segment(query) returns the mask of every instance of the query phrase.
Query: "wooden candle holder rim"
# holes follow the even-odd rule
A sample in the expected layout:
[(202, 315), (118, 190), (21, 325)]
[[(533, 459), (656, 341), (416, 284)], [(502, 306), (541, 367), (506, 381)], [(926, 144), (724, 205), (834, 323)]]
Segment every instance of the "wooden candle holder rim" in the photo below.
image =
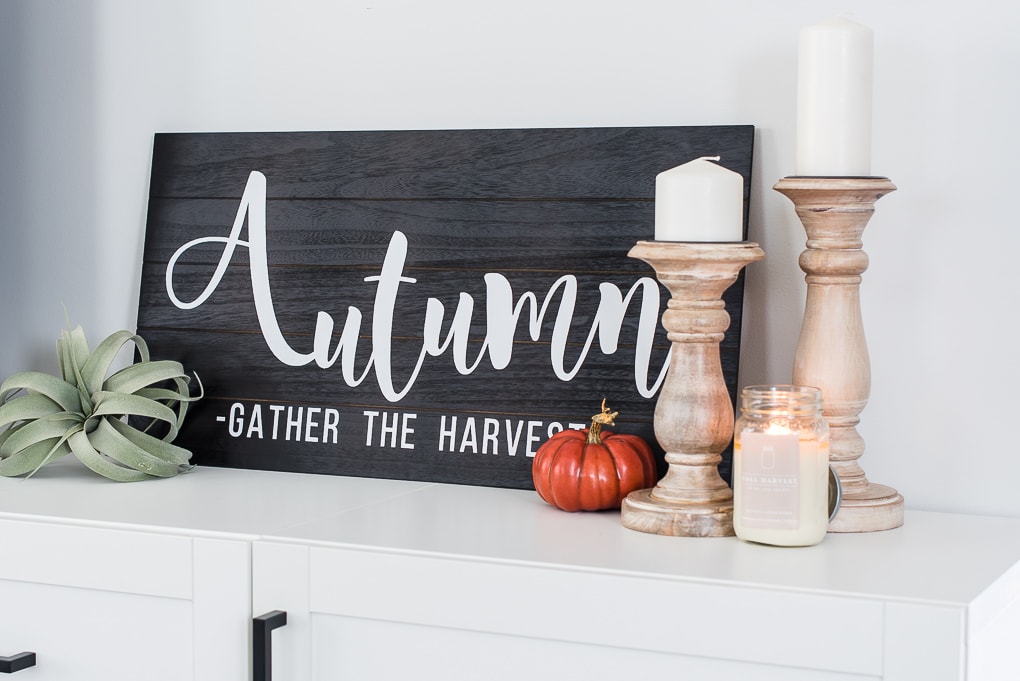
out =
[(759, 243), (751, 241), (731, 242), (690, 242), (647, 240), (637, 241), (627, 255), (641, 260), (654, 255), (656, 259), (681, 258), (689, 257), (701, 261), (746, 261), (750, 256), (750, 261), (758, 260), (764, 257), (764, 252), (757, 257), (755, 251), (760, 251)]
[(774, 189), (783, 193), (787, 190), (812, 190), (830, 193), (842, 192), (855, 190), (870, 191), (878, 189), (885, 191), (874, 198), (876, 200), (885, 194), (896, 190), (897, 188), (888, 178), (879, 176), (871, 177), (841, 176), (791, 176), (780, 179), (775, 185)]
[(793, 175), (782, 178), (789, 180), (811, 180), (815, 179), (822, 180), (876, 180), (888, 181), (890, 179), (885, 176), (865, 176), (861, 175), (841, 176), (819, 175)]
[(650, 240), (639, 240), (636, 245), (642, 244), (669, 245), (692, 247), (697, 247), (701, 246), (708, 247), (726, 247), (730, 246), (737, 247), (753, 247), (759, 245), (755, 242), (746, 240), (740, 241), (683, 241), (661, 240), (652, 239)]

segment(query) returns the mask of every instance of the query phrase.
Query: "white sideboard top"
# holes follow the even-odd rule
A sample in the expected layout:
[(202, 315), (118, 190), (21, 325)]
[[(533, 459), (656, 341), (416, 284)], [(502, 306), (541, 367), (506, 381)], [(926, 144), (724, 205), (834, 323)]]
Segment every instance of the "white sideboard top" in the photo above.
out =
[(735, 538), (679, 538), (645, 534), (622, 527), (618, 512), (568, 514), (550, 507), (531, 491), (427, 483), (199, 467), (177, 478), (136, 483), (110, 483), (70, 460), (55, 463), (28, 479), (0, 479), (0, 518), (93, 524), (124, 529), (202, 534), (230, 534), (286, 542), (610, 573), (718, 584), (967, 607), (977, 620), (992, 616), (1002, 605), (1020, 597), (1020, 519), (959, 515), (908, 510), (903, 528), (864, 534), (829, 534), (819, 546), (799, 548), (778, 548), (745, 543)]
[(190, 472), (173, 478), (124, 483), (110, 481), (90, 471), (70, 456), (40, 470), (31, 478), (0, 478), (0, 516), (97, 524), (120, 528), (218, 535), (222, 534), (256, 536), (427, 487), (428, 483), (204, 467), (197, 467)]

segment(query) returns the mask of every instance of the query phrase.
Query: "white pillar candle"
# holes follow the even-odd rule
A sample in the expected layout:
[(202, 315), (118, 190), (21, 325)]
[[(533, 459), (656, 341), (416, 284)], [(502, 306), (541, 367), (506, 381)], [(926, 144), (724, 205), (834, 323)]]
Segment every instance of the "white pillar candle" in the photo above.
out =
[(799, 38), (796, 175), (802, 176), (870, 176), (872, 108), (872, 83), (873, 37), (869, 28), (844, 18), (836, 18), (802, 28)]
[(655, 240), (667, 241), (708, 242), (738, 242), (743, 240), (743, 179), (741, 175), (712, 162), (720, 159), (716, 157), (702, 157), (660, 173), (656, 177), (655, 208)]

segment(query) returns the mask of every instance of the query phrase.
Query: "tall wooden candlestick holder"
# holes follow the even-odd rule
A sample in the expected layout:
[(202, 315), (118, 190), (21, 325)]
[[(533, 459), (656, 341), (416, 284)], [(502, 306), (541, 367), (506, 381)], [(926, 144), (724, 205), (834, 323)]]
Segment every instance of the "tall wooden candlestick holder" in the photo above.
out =
[(887, 178), (811, 177), (787, 177), (773, 187), (792, 201), (807, 233), (807, 247), (798, 261), (807, 278), (807, 295), (805, 312), (794, 361), (793, 380), (796, 384), (814, 386), (822, 390), (823, 413), (830, 426), (830, 460), (842, 483), (843, 496), (839, 511), (828, 527), (830, 532), (861, 532), (891, 529), (903, 524), (903, 498), (894, 488), (869, 482), (858, 462), (866, 446), (856, 427), (870, 394), (870, 364), (861, 315), (859, 286), (870, 259), (862, 249), (862, 234), (879, 198), (897, 189)]
[(669, 536), (732, 536), (733, 499), (731, 489), (718, 473), (721, 454), (733, 437), (734, 411), (722, 371), (719, 346), (731, 321), (721, 296), (747, 264), (764, 258), (764, 252), (752, 242), (711, 243), (640, 241), (628, 254), (653, 266), (658, 279), (672, 294), (661, 320), (672, 343), (669, 368), (656, 404), (654, 429), (657, 440), (666, 452), (667, 472), (654, 488), (632, 492), (622, 503), (621, 522), (630, 529)]

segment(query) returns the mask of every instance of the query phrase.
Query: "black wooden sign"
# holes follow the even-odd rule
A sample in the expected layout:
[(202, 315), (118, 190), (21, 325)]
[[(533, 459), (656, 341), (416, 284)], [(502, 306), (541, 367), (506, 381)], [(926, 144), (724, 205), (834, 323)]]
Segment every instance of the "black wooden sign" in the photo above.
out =
[[(533, 452), (557, 429), (586, 426), (604, 397), (619, 416), (619, 430), (639, 434), (655, 446), (651, 417), (670, 348), (659, 320), (668, 296), (646, 264), (625, 255), (637, 240), (653, 238), (655, 174), (701, 156), (713, 156), (745, 178), (745, 226), (753, 134), (752, 126), (341, 132), (157, 134), (154, 145), (138, 327), (156, 357), (177, 359), (201, 377), (207, 397), (195, 405), (176, 443), (192, 450), (196, 464), (530, 488)], [(721, 350), (731, 394), (736, 386), (742, 289), (740, 282), (726, 294), (732, 325)]]

